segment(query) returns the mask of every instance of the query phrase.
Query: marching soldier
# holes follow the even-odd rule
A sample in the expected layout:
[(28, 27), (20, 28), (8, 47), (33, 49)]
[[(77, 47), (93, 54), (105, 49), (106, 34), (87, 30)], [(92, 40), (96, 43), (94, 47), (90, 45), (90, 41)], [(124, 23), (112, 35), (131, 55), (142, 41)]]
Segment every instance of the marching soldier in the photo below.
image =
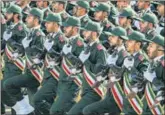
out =
[(131, 8), (130, 1), (131, 0), (117, 0), (117, 3), (116, 3), (118, 11), (121, 12), (123, 9), (127, 8)]
[(126, 58), (125, 59), (123, 64), (126, 70), (123, 75), (124, 94), (125, 94), (124, 98), (123, 99), (123, 108), (122, 110), (123, 114), (142, 114), (143, 112), (143, 107), (142, 100), (141, 100), (144, 94), (144, 88), (145, 84), (143, 76), (143, 72), (147, 69), (148, 63), (149, 62), (145, 59), (144, 55), (141, 50), (143, 40), (144, 41), (146, 41), (144, 34), (141, 33), (137, 31), (135, 31), (128, 35), (128, 39), (126, 42), (126, 50), (132, 55)]
[(81, 51), (83, 50), (84, 46), (82, 38), (80, 38), (79, 33), (80, 21), (78, 18), (72, 17), (68, 17), (66, 21), (66, 22), (63, 23), (64, 29), (64, 33), (67, 40), (67, 43), (63, 46), (62, 53), (63, 54), (61, 68), (62, 66), (60, 73), (57, 92), (58, 94), (58, 96), (54, 102), (50, 110), (50, 114), (61, 115), (65, 114), (65, 112), (69, 111), (71, 107), (75, 104), (75, 99), (79, 90), (79, 88), (81, 85), (81, 78), (82, 76), (76, 71), (80, 71), (79, 69), (80, 63), (78, 57)]
[(144, 1), (140, 0), (137, 2), (137, 6), (140, 11), (137, 13), (139, 17), (145, 16), (143, 15), (146, 13), (152, 13), (151, 9), (150, 8), (150, 1)]
[[(101, 27), (103, 30), (104, 31), (111, 31), (114, 26), (108, 19), (108, 18), (110, 11), (110, 6), (108, 4), (104, 3), (98, 3), (98, 5), (90, 10), (94, 11), (94, 15), (93, 20), (99, 23), (100, 23)], [(103, 34), (101, 34), (99, 38), (101, 40), (99, 41), (103, 41), (106, 40), (107, 36)]]
[[(21, 9), (20, 7), (16, 5), (13, 5), (8, 8), (6, 13), (7, 21), (8, 23), (9, 21), (11, 25), (9, 25), (6, 29), (3, 34), (3, 42), (2, 40), (4, 47), (4, 52), (5, 50), (4, 57), (4, 61), (5, 65), (4, 69), (3, 78), (1, 82), (2, 92), (2, 102), (8, 106), (12, 106), (14, 103), (12, 98), (5, 90), (3, 85), (6, 80), (15, 77), (13, 76), (21, 75), (25, 68), (25, 60), (23, 59), (24, 53), (23, 47), (21, 43), (22, 39), (27, 36), (26, 35), (28, 31), (24, 24), (23, 23), (21, 19), (22, 15), (21, 14)], [(2, 21), (4, 21), (3, 19)]]
[(25, 70), (24, 73), (13, 77), (6, 80), (5, 81), (3, 86), (4, 86), (6, 92), (12, 96), (14, 101), (10, 107), (12, 107), (16, 112), (16, 114), (27, 114), (31, 113), (34, 109), (29, 103), (26, 99), (21, 92), (21, 88), (24, 87), (28, 89), (30, 103), (32, 104), (31, 102), (33, 95), (36, 91), (42, 80), (42, 72), (40, 68), (41, 65), (42, 67), (43, 51), (43, 40), (44, 35), (42, 31), (40, 29), (40, 24), (43, 18), (43, 14), (42, 11), (36, 8), (32, 8), (26, 20), (27, 22), (26, 24), (29, 29), (30, 27), (30, 31), (26, 37), (22, 40), (22, 44), (25, 50), (25, 54), (26, 62), (27, 65)]
[[(146, 103), (144, 104), (145, 108), (145, 113), (148, 114), (158, 114), (162, 115), (165, 114), (164, 110), (165, 104), (165, 83), (164, 85), (165, 79), (165, 74), (164, 69), (165, 63), (164, 50), (164, 37), (160, 35), (155, 35), (157, 36), (153, 36), (153, 38), (148, 42), (150, 42), (148, 47), (147, 49), (147, 53), (149, 57), (151, 60), (149, 65), (147, 69), (148, 70), (144, 72), (144, 78), (146, 79), (147, 83), (145, 89), (145, 95)], [(149, 109), (146, 109), (147, 108)]]
[(90, 21), (84, 28), (85, 30), (86, 39), (85, 40), (87, 44), (86, 50), (83, 50), (79, 56), (79, 58), (83, 64), (83, 75), (84, 79), (83, 80), (82, 89), (81, 100), (72, 107), (67, 114), (70, 115), (78, 115), (82, 114), (82, 110), (88, 105), (92, 103), (100, 100), (104, 95), (103, 93), (105, 93), (103, 90), (103, 89), (98, 88), (92, 89), (92, 84), (93, 86), (95, 79), (96, 81), (95, 75), (101, 71), (100, 67), (102, 66), (100, 65), (105, 65), (106, 63), (106, 53), (104, 47), (99, 43), (99, 39), (98, 37), (101, 31), (98, 23)]
[[(109, 39), (109, 44), (114, 47), (113, 53), (110, 54), (107, 59), (107, 66), (113, 66), (110, 68), (108, 68), (108, 72), (104, 72), (105, 76), (101, 76), (104, 77), (109, 74), (109, 69), (111, 69), (114, 73), (117, 76), (113, 77), (115, 78), (109, 77), (109, 85), (113, 84), (113, 86), (109, 87), (108, 87), (106, 95), (104, 99), (100, 101), (95, 102), (87, 106), (83, 109), (83, 114), (86, 115), (90, 115), (94, 114), (95, 115), (99, 115), (104, 113), (108, 113), (117, 115), (120, 114), (121, 111), (123, 106), (123, 94), (122, 78), (122, 68), (123, 62), (127, 55), (128, 55), (125, 49), (124, 44), (124, 40), (126, 40), (127, 33), (126, 32), (123, 28), (119, 27), (115, 27), (111, 32), (107, 32), (105, 33), (109, 36), (108, 41)], [(105, 78), (100, 79), (101, 80)], [(115, 80), (112, 80), (113, 79)]]
[(37, 115), (44, 114), (44, 115), (48, 114), (51, 106), (52, 105), (57, 94), (57, 87), (59, 78), (60, 70), (61, 55), (60, 55), (62, 48), (65, 43), (65, 39), (63, 37), (62, 33), (60, 29), (61, 21), (61, 16), (58, 14), (56, 14), (50, 13), (46, 19), (45, 21), (46, 21), (45, 25), (48, 33), (49, 33), (46, 38), (47, 38), (44, 44), (44, 46), (46, 50), (45, 65), (43, 83), (42, 87), (36, 93), (33, 100), (35, 109), (41, 113), (37, 113)]

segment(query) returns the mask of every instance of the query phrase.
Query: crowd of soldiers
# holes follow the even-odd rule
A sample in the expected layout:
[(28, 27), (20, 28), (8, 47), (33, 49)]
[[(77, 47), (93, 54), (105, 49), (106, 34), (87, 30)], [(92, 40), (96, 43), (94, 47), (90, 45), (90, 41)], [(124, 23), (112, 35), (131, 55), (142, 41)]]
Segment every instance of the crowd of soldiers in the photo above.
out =
[(94, 1), (47, 1), (39, 0), (35, 1), (25, 0), (12, 1), (1, 1), (1, 53), (2, 59), (1, 68), (3, 75), (1, 82), (1, 114), (5, 115), (5, 107), (10, 107), (13, 115), (90, 115), (103, 115), (107, 113), (110, 115), (117, 115), (121, 114), (130, 115), (161, 115), (165, 114), (165, 75), (164, 69), (165, 65), (164, 56), (165, 47), (164, 40), (165, 35), (164, 30), (164, 1), (146, 1), (142, 0), (136, 1), (123, 0), (111, 1), (106, 0)]

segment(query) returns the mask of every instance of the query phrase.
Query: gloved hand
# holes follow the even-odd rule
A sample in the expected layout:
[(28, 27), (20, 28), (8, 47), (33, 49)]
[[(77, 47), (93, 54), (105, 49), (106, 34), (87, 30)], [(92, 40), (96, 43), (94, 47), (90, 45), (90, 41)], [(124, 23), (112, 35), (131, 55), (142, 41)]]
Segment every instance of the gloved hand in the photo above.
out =
[(83, 64), (89, 57), (90, 55), (90, 53), (89, 51), (86, 55), (85, 51), (82, 51), (79, 56), (79, 58)]
[(70, 44), (68, 47), (68, 44), (65, 44), (63, 47), (62, 52), (66, 55), (71, 52), (72, 46)]
[(126, 59), (125, 57), (124, 64), (123, 62), (124, 66), (128, 69), (131, 69), (133, 67), (134, 63), (134, 59), (132, 59), (134, 58), (130, 59), (127, 57)]
[(118, 58), (118, 55), (115, 56), (109, 55), (107, 59), (107, 64), (111, 65), (109, 64), (116, 65), (116, 62)]
[(38, 64), (42, 61), (40, 59), (36, 58), (34, 58), (33, 61), (35, 64)]
[(9, 32), (9, 34), (6, 30), (3, 35), (3, 39), (6, 41), (8, 41), (8, 39), (10, 39), (12, 35), (12, 32)]
[(143, 72), (145, 73), (143, 74), (145, 79), (146, 79), (151, 82), (152, 82), (155, 77), (156, 79), (156, 75), (155, 71), (153, 72), (145, 71), (147, 72)]
[(14, 59), (18, 58), (19, 55), (16, 51), (14, 54), (13, 52), (12, 59), (12, 60), (16, 60)]
[(54, 41), (50, 41), (47, 39), (44, 43), (44, 47), (45, 47), (48, 52), (52, 47), (54, 43)]
[(29, 45), (32, 40), (32, 38), (28, 39), (26, 36), (22, 41), (23, 47), (25, 48), (29, 47)]

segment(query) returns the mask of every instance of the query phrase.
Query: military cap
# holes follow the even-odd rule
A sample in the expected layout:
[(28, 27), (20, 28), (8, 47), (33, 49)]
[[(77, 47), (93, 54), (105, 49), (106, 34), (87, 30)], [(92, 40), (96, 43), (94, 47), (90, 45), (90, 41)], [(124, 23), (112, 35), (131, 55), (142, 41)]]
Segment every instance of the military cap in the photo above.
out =
[(43, 18), (43, 11), (37, 8), (32, 8), (29, 13), (30, 14), (37, 17), (42, 20)]
[(71, 16), (69, 16), (66, 20), (66, 21), (62, 23), (62, 26), (66, 27), (67, 26), (80, 26), (80, 20), (78, 18)]
[(128, 36), (128, 40), (134, 40), (140, 42), (146, 42), (148, 40), (144, 37), (146, 36), (140, 32), (136, 31), (134, 31), (129, 35)]
[(160, 5), (165, 5), (165, 1), (154, 1), (150, 3)]
[(113, 28), (111, 32), (104, 32), (106, 35), (111, 36), (118, 36), (126, 40), (128, 40), (127, 35), (127, 33), (125, 29), (121, 27), (116, 27), (114, 28)]
[(101, 11), (110, 12), (110, 6), (108, 4), (104, 3), (100, 3), (95, 7), (90, 10), (97, 12), (97, 11)]
[(90, 21), (81, 29), (83, 30), (94, 31), (100, 33), (101, 29), (100, 25), (98, 23), (91, 21)]
[(7, 9), (7, 13), (16, 13), (21, 14), (22, 11), (21, 7), (20, 7), (16, 5), (12, 5)]
[(164, 37), (160, 35), (157, 35), (153, 36), (153, 38), (147, 41), (152, 42), (153, 42), (159, 45), (164, 47), (165, 45)]
[(142, 15), (141, 21), (144, 21), (149, 22), (155, 24), (159, 23), (158, 22), (158, 20), (155, 14), (151, 13), (145, 13), (143, 17)]
[(81, 7), (87, 9), (89, 9), (89, 3), (86, 1), (77, 1), (76, 4)]
[(58, 2), (59, 3), (66, 4), (67, 1), (53, 1), (52, 4)]
[(61, 24), (61, 16), (59, 14), (49, 13), (45, 20), (45, 21), (50, 22), (58, 22), (56, 23)]
[(160, 33), (160, 35), (165, 36), (165, 29), (163, 28)]
[(131, 8), (127, 8), (123, 9), (123, 10), (119, 15), (119, 17), (135, 17), (136, 15), (135, 11)]

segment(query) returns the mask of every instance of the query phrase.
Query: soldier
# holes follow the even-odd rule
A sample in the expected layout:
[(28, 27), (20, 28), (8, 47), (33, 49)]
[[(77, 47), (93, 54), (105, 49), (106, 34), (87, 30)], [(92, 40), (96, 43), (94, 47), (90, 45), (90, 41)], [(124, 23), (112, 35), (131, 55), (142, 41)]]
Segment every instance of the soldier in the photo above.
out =
[(62, 33), (60, 29), (61, 21), (61, 16), (58, 14), (56, 14), (50, 13), (46, 19), (46, 29), (49, 34), (48, 33), (47, 38), (44, 44), (44, 46), (46, 50), (45, 65), (44, 74), (43, 84), (41, 88), (36, 93), (34, 96), (34, 106), (36, 110), (40, 112), (41, 113), (37, 113), (37, 115), (44, 114), (44, 115), (48, 114), (51, 106), (52, 105), (57, 94), (57, 86), (59, 78), (60, 69), (62, 69), (58, 66), (60, 66), (60, 61), (61, 61), (60, 57), (61, 57), (60, 53), (64, 44), (65, 44), (65, 40), (62, 35)]
[(150, 64), (148, 67), (146, 72), (144, 72), (144, 78), (145, 78), (147, 82), (145, 90), (145, 94), (146, 104), (147, 105), (143, 104), (147, 107), (143, 109), (149, 108), (144, 112), (147, 114), (161, 114), (161, 115), (165, 114), (164, 112), (165, 100), (165, 83), (164, 85), (165, 79), (165, 74), (164, 69), (165, 65), (164, 48), (164, 37), (160, 35), (156, 35), (148, 42), (150, 42), (148, 47), (147, 49), (147, 53), (150, 59), (151, 59)]
[(128, 39), (126, 42), (126, 50), (132, 55), (126, 58), (125, 59), (123, 64), (125, 68), (126, 69), (124, 74), (123, 75), (124, 79), (123, 77), (124, 93), (125, 95), (123, 99), (123, 107), (122, 112), (125, 114), (141, 114), (143, 113), (143, 109), (142, 98), (144, 94), (144, 88), (145, 84), (143, 76), (143, 72), (147, 69), (148, 63), (147, 59), (145, 59), (144, 55), (141, 50), (143, 40), (144, 41), (146, 41), (144, 34), (141, 33), (137, 31), (133, 31), (128, 37)]
[[(100, 23), (101, 27), (103, 30), (104, 31), (111, 31), (114, 26), (111, 22), (109, 22), (108, 18), (110, 11), (110, 6), (108, 4), (104, 3), (100, 3), (95, 7), (90, 10), (94, 11), (94, 19), (93, 20)], [(103, 41), (106, 40), (107, 36), (103, 34), (101, 34), (99, 38), (101, 40), (99, 41)]]
[(21, 9), (20, 7), (16, 5), (13, 5), (8, 8), (6, 13), (7, 21), (11, 23), (6, 29), (3, 34), (3, 40), (5, 53), (4, 54), (4, 61), (5, 65), (4, 69), (3, 78), (1, 82), (2, 92), (2, 102), (7, 105), (10, 106), (12, 106), (14, 102), (13, 101), (12, 97), (6, 92), (3, 86), (5, 81), (10, 78), (13, 78), (14, 76), (21, 75), (25, 68), (25, 60), (23, 59), (24, 53), (23, 47), (21, 43), (22, 39), (27, 36), (26, 35), (28, 31), (24, 24), (23, 23), (21, 19), (22, 15), (21, 14)]
[(82, 86), (82, 89), (81, 100), (72, 107), (67, 114), (70, 115), (78, 115), (82, 114), (82, 110), (88, 105), (92, 103), (100, 100), (104, 95), (103, 93), (104, 93), (103, 89), (98, 88), (94, 89), (92, 89), (92, 85), (93, 85), (96, 78), (95, 79), (95, 75), (101, 71), (100, 67), (102, 66), (100, 65), (105, 65), (106, 63), (106, 53), (104, 47), (99, 43), (99, 39), (98, 37), (101, 31), (98, 23), (90, 21), (90, 22), (86, 23), (88, 24), (84, 27), (85, 31), (86, 38), (85, 40), (87, 44), (86, 50), (82, 51), (79, 57), (79, 58), (83, 64), (83, 74), (84, 78)]
[(79, 65), (80, 65), (78, 57), (84, 46), (82, 38), (80, 38), (79, 33), (80, 20), (78, 18), (72, 17), (68, 17), (66, 21), (66, 22), (63, 23), (64, 28), (64, 32), (65, 36), (67, 39), (67, 43), (64, 45), (62, 50), (63, 56), (62, 64), (61, 65), (62, 69), (61, 69), (59, 78), (58, 87), (57, 92), (58, 90), (58, 96), (54, 102), (50, 110), (50, 114), (61, 115), (65, 114), (65, 112), (69, 111), (71, 107), (75, 104), (75, 99), (79, 90), (79, 86), (81, 86), (81, 75), (77, 74), (80, 72), (76, 73), (75, 72), (79, 71)]
[(131, 8), (130, 4), (130, 0), (117, 0), (117, 3), (116, 4), (119, 12), (120, 12), (124, 9), (127, 8)]
[(140, 23), (140, 30), (144, 35), (145, 33), (146, 38), (149, 39), (151, 38), (148, 37), (149, 35), (154, 33), (155, 35), (157, 33), (155, 29), (156, 29), (158, 22), (158, 20), (156, 16), (154, 15), (156, 14), (151, 13), (147, 13), (143, 16), (142, 17)]
[(118, 19), (119, 17), (118, 22), (119, 22), (119, 26), (120, 26), (126, 29), (128, 35), (131, 34), (133, 30), (132, 27), (133, 20), (136, 15), (135, 11), (131, 8), (124, 8), (126, 9), (122, 9), (124, 10), (120, 13)]
[(150, 8), (150, 1), (145, 1), (139, 0), (137, 3), (138, 8), (139, 12), (136, 14), (140, 15), (138, 16), (141, 17), (146, 13), (152, 13), (152, 12)]
[[(115, 74), (116, 75), (113, 81), (111, 76), (109, 79), (109, 85), (114, 84), (114, 86), (108, 87), (106, 95), (104, 99), (93, 103), (87, 106), (83, 109), (83, 114), (86, 115), (99, 115), (104, 113), (108, 113), (117, 115), (120, 114), (121, 111), (123, 106), (123, 97), (122, 82), (122, 78), (121, 80), (122, 74), (122, 68), (123, 62), (127, 55), (127, 53), (124, 46), (124, 40), (126, 40), (127, 33), (126, 32), (123, 28), (119, 27), (115, 27), (111, 32), (107, 32), (105, 33), (109, 36), (108, 41), (109, 39), (109, 44), (114, 47), (113, 53), (110, 54), (107, 59), (107, 66), (113, 66), (113, 69), (110, 68)], [(108, 67), (108, 72), (105, 72), (103, 77), (107, 76), (109, 72), (109, 68)], [(101, 78), (100, 80), (104, 79), (105, 78)], [(117, 71), (115, 71), (116, 68)], [(114, 72), (113, 70), (114, 69)]]
[(43, 18), (43, 14), (42, 11), (36, 8), (33, 8), (29, 13), (29, 14), (26, 20), (27, 22), (26, 24), (29, 29), (30, 27), (30, 31), (26, 37), (22, 40), (22, 44), (25, 50), (25, 56), (27, 65), (25, 69), (24, 73), (8, 79), (5, 81), (3, 86), (4, 86), (6, 92), (12, 96), (14, 100), (14, 104), (10, 105), (15, 110), (17, 114), (27, 114), (31, 113), (34, 109), (29, 103), (26, 99), (22, 94), (21, 92), (21, 88), (24, 87), (28, 89), (29, 96), (30, 100), (31, 105), (32, 104), (31, 102), (33, 95), (36, 91), (42, 80), (42, 75), (41, 71), (40, 66), (42, 66), (43, 52), (43, 40), (44, 35), (42, 31), (40, 29), (40, 24)]

